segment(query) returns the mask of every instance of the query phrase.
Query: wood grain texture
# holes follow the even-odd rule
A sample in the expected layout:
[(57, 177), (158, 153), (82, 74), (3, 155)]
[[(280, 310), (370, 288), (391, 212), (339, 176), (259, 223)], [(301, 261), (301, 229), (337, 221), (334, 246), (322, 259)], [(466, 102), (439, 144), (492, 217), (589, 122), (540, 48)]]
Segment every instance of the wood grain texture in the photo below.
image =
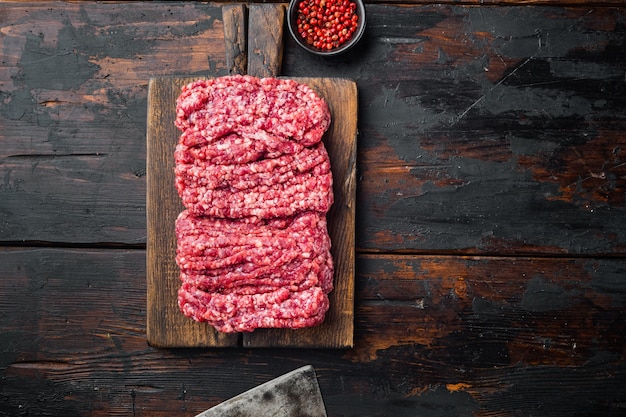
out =
[(281, 70), (284, 44), (283, 38), (285, 14), (285, 6), (281, 4), (250, 4), (249, 9), (248, 54), (248, 74), (253, 76), (264, 77), (277, 76), (281, 74)]
[[(416, 6), (429, 5), (438, 4), (450, 5), (491, 6), (556, 6), (560, 7), (579, 6), (592, 7), (597, 6), (602, 7), (623, 6), (623, 0), (365, 0), (365, 4), (404, 4)], [(5, 0), (6, 3), (33, 3), (32, 0)], [(264, 0), (253, 3), (285, 3), (285, 2), (277, 0)], [(220, 4), (227, 3), (232, 3), (231, 1), (223, 0), (212, 2)], [(87, 2), (90, 0), (75, 0), (78, 2)], [(45, 0), (45, 2), (54, 3), (51, 1)]]
[[(287, 76), (344, 77), (356, 80), (360, 93), (360, 113), (359, 186), (358, 246), (366, 250), (382, 250), (451, 253), (492, 253), (620, 254), (626, 246), (626, 232), (623, 227), (624, 153), (624, 85), (619, 74), (624, 64), (623, 8), (455, 8), (450, 6), (396, 7), (371, 5), (367, 35), (355, 53), (329, 60), (308, 56), (289, 39), (282, 70)], [(0, 140), (1, 173), (0, 239), (5, 242), (23, 241), (96, 244), (145, 244), (145, 120), (147, 109), (147, 81), (152, 75), (227, 74), (220, 7), (193, 3), (176, 7), (135, 3), (126, 6), (126, 31), (117, 31), (122, 6), (48, 3), (53, 11), (25, 3), (11, 3), (3, 9), (5, 40), (1, 49), (5, 58)], [(46, 43), (30, 36), (34, 26), (45, 27)], [(156, 33), (146, 26), (144, 18), (158, 23)], [(77, 47), (71, 67), (63, 59)], [(46, 68), (33, 64), (47, 55)], [(57, 68), (71, 68), (72, 78)], [(95, 33), (108, 33), (106, 42)]]
[(147, 344), (146, 170), (146, 129), (148, 81), (151, 77), (228, 75), (225, 57), (221, 3), (185, 2), (0, 2), (0, 416), (191, 416), (272, 378), (307, 364), (315, 366), (329, 417), (430, 417), (455, 416), (504, 417), (623, 416), (626, 402), (626, 348), (624, 180), (625, 36), (626, 9), (621, 2), (524, 2), (484, 0), (424, 4), (368, 2), (368, 29), (357, 50), (329, 60), (307, 55), (286, 36), (281, 73), (286, 77), (348, 78), (356, 81), (359, 94), (354, 341), (350, 349), (232, 348), (155, 348)]
[(624, 360), (626, 288), (624, 259), (443, 257), (371, 255), (357, 255), (355, 346), (347, 350), (293, 349), (158, 349), (145, 344), (145, 251), (100, 249), (0, 248), (0, 306), (6, 314), (2, 316), (0, 414), (127, 416), (130, 409), (138, 416), (191, 416), (239, 393), (301, 365), (314, 365), (329, 416), (396, 416), (485, 415), (508, 416), (530, 415), (541, 409), (541, 415), (558, 416), (582, 414), (593, 416), (620, 415), (626, 372)]
[(147, 336), (152, 345), (162, 347), (218, 347), (222, 346), (269, 347), (310, 347), (343, 348), (352, 346), (353, 331), (356, 173), (357, 93), (355, 82), (342, 79), (295, 78), (299, 82), (307, 84), (319, 93), (329, 104), (332, 120), (331, 126), (323, 138), (330, 158), (333, 173), (335, 202), (328, 216), (328, 226), (332, 244), (331, 252), (335, 263), (335, 288), (330, 295), (330, 309), (323, 324), (317, 327), (298, 330), (267, 330), (239, 336), (219, 333), (206, 323), (198, 323), (183, 316), (177, 306), (177, 291), (180, 285), (179, 272), (175, 263), (176, 239), (174, 228), (175, 219), (182, 210), (182, 205), (174, 187), (173, 152), (180, 133), (175, 126), (175, 101), (183, 85), (196, 78), (173, 77), (152, 79), (150, 83), (147, 143), (148, 149), (147, 225), (148, 231), (148, 299)]
[(226, 61), (229, 67), (229, 74), (247, 74), (248, 62), (247, 56), (248, 54), (247, 36), (248, 28), (248, 18), (247, 7), (242, 4), (230, 4), (222, 7), (224, 30)]
[[(448, 6), (408, 7), (397, 13), (386, 13), (386, 6), (369, 6), (368, 28), (363, 44), (351, 54), (333, 61), (313, 59), (291, 43), (283, 64), (283, 73), (340, 74), (357, 80), (360, 93), (360, 110), (359, 185), (358, 245), (362, 250), (492, 254), (624, 254), (626, 247), (625, 215), (626, 162), (626, 116), (626, 91), (623, 76), (626, 65), (626, 38), (621, 28), (625, 19), (624, 9), (544, 8), (452, 8)], [(591, 35), (592, 42), (580, 42)]]
[(145, 205), (147, 86), (150, 77), (183, 74), (226, 75), (221, 8), (213, 4), (151, 4), (133, 2), (126, 4), (104, 4), (49, 1), (40, 3), (0, 3), (0, 56), (0, 190), (0, 242), (55, 242), (61, 244), (128, 244), (145, 245), (146, 235)]

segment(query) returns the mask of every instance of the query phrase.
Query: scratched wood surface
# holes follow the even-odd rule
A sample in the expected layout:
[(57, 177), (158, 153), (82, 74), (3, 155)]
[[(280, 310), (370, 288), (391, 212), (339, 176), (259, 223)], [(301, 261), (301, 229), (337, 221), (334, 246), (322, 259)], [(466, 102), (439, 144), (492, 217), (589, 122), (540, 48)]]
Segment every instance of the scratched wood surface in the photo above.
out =
[(0, 416), (191, 416), (260, 383), (307, 363), (315, 366), (329, 416), (624, 416), (626, 371), (626, 229), (625, 214), (626, 142), (626, 9), (607, 2), (571, 7), (511, 6), (403, 5), (368, 3), (368, 30), (358, 50), (330, 60), (309, 56), (286, 39), (281, 72), (286, 76), (345, 77), (356, 80), (359, 92), (356, 261), (354, 347), (350, 349), (156, 349), (146, 343), (146, 144), (147, 80), (153, 76), (227, 74), (220, 3), (160, 2), (98, 3), (16, 2), (0, 5)]

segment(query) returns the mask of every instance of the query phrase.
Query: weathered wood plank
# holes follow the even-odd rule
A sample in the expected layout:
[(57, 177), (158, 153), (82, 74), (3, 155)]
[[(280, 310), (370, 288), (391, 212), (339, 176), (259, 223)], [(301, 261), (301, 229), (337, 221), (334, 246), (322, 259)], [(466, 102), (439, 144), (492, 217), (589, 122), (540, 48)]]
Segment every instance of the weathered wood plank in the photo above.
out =
[(149, 77), (180, 74), (226, 73), (221, 9), (215, 5), (198, 3), (79, 3), (57, 2), (23, 3), (0, 3), (0, 25), (2, 32), (0, 47), (0, 186), (0, 241), (102, 242), (145, 243), (145, 128), (147, 108), (147, 86)]
[(626, 248), (625, 216), (626, 162), (626, 91), (623, 78), (626, 67), (626, 34), (620, 29), (626, 17), (626, 9), (540, 8), (492, 8), (436, 6), (403, 8), (401, 13), (389, 13), (389, 6), (375, 5), (368, 7), (368, 28), (363, 43), (356, 51), (335, 60), (321, 60), (287, 44), (282, 73), (341, 74), (358, 80), (360, 95), (358, 247), (367, 250), (398, 250), (485, 253), (623, 254)]
[[(512, 365), (518, 363), (551, 365), (556, 366), (583, 365), (599, 350), (624, 358), (625, 334), (626, 282), (623, 278), (623, 260), (526, 258), (370, 256), (359, 256), (360, 273), (357, 288), (361, 326), (371, 327), (371, 331), (365, 331), (372, 355), (386, 348), (384, 340), (388, 337), (396, 343), (401, 340), (410, 345), (418, 344), (430, 348), (437, 346), (453, 349), (459, 339), (463, 340), (459, 354), (473, 356), (473, 363), (478, 366), (481, 358), (487, 361), (479, 366)], [(594, 324), (601, 315), (606, 321), (599, 336)], [(499, 355), (491, 355), (490, 347), (499, 348)], [(365, 340), (356, 339), (355, 343), (365, 347)], [(377, 337), (384, 346), (372, 342)], [(390, 318), (386, 321), (380, 314)], [(380, 326), (385, 321), (389, 326)]]
[(245, 4), (230, 4), (223, 6), (223, 19), (225, 43), (225, 55), (229, 70), (229, 74), (246, 74), (248, 65), (248, 48), (247, 44), (248, 20), (248, 10)]
[(253, 76), (262, 77), (275, 77), (281, 75), (281, 71), (284, 43), (284, 33), (285, 9), (284, 5), (252, 4), (249, 8), (248, 53), (248, 74)]
[[(623, 222), (624, 168), (624, 96), (623, 92), (624, 34), (617, 29), (624, 18), (623, 8), (456, 8), (449, 6), (404, 7), (399, 14), (395, 6), (370, 5), (367, 36), (355, 53), (329, 60), (310, 57), (289, 42), (283, 59), (285, 75), (342, 76), (356, 79), (361, 93), (359, 215), (359, 245), (364, 249), (531, 253), (623, 253), (626, 239)], [(145, 153), (143, 148), (147, 79), (152, 75), (213, 71), (226, 74), (219, 8), (201, 4), (173, 5), (135, 3), (122, 15), (117, 4), (63, 4), (64, 21), (41, 4), (12, 3), (4, 15), (3, 71), (2, 136), (0, 151), (2, 158), (2, 240), (23, 240), (143, 243), (144, 233)], [(63, 58), (76, 47), (72, 78), (63, 77)], [(152, 33), (140, 13), (159, 23), (158, 33)], [(140, 36), (145, 47), (137, 48), (131, 37)], [(31, 36), (36, 25), (45, 40)], [(48, 55), (45, 68), (35, 64)], [(50, 215), (71, 209), (70, 216)], [(96, 23), (86, 27), (88, 15)], [(195, 21), (197, 15), (207, 16), (207, 20)]]
[(581, 415), (618, 415), (626, 398), (622, 388), (626, 380), (625, 351), (626, 261), (622, 259), (575, 259), (456, 257), (415, 257), (364, 255), (357, 257), (357, 319), (355, 325), (355, 347), (349, 350), (281, 349), (156, 349), (147, 345), (145, 335), (145, 250), (0, 249), (0, 376), (0, 414), (123, 416), (135, 409), (135, 415), (189, 416), (305, 363), (316, 367), (329, 416), (424, 415), (520, 416), (540, 412), (545, 416)]

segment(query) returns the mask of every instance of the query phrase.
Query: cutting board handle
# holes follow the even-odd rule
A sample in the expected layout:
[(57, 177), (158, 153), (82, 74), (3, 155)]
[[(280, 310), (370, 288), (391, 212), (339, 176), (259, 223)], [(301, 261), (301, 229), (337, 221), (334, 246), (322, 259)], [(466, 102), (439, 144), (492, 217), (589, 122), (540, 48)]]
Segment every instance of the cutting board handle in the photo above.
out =
[(247, 74), (260, 77), (274, 77), (280, 75), (283, 53), (283, 28), (284, 24), (285, 8), (284, 4), (264, 3), (266, 4), (249, 4), (248, 46), (248, 63)]
[(222, 13), (224, 29), (225, 51), (227, 67), (230, 75), (239, 74), (246, 74), (248, 65), (247, 60), (247, 7), (243, 4), (233, 4), (222, 6)]
[(226, 58), (226, 63), (230, 74), (247, 74), (259, 77), (275, 77), (280, 75), (283, 53), (283, 31), (285, 16), (285, 4), (263, 3), (261, 4), (251, 4), (247, 7), (242, 4), (226, 5), (222, 7)]

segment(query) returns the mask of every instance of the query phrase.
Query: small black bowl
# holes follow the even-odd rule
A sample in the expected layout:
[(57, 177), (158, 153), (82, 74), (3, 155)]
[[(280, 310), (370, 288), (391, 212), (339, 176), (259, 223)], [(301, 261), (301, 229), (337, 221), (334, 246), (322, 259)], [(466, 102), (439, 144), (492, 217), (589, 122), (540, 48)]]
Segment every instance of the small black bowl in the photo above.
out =
[(349, 40), (335, 48), (328, 50), (319, 49), (307, 43), (299, 34), (297, 28), (297, 24), (299, 5), (301, 2), (307, 0), (291, 0), (288, 7), (287, 18), (289, 31), (292, 37), (296, 42), (300, 46), (307, 51), (316, 55), (323, 56), (334, 56), (346, 52), (355, 46), (361, 38), (364, 32), (366, 23), (365, 12), (365, 7), (362, 0), (350, 0), (356, 4), (356, 12), (358, 16), (358, 23), (357, 28), (353, 35)]

